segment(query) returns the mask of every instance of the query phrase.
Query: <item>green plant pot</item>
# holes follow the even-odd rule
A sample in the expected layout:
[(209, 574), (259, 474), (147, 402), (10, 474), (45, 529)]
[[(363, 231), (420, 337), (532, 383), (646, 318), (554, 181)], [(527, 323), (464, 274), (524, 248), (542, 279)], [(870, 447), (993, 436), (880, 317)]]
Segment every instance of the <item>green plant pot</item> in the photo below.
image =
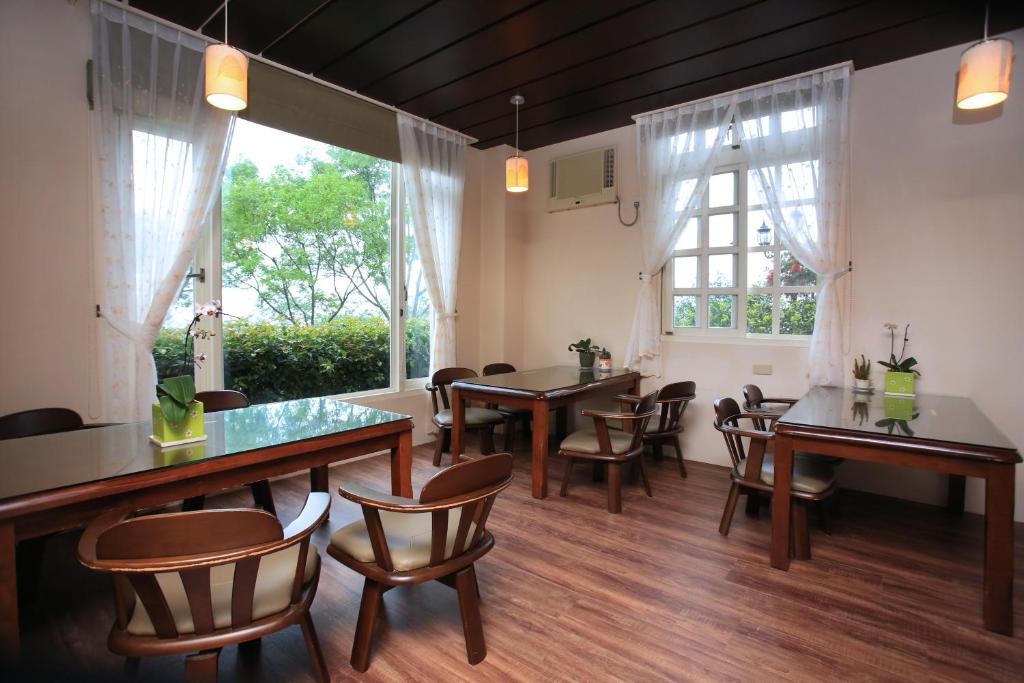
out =
[(579, 358), (579, 364), (580, 368), (591, 368), (594, 366), (596, 355), (594, 352), (578, 352)]
[(206, 440), (204, 424), (204, 407), (202, 403), (194, 400), (183, 421), (177, 425), (168, 423), (165, 418), (158, 402), (152, 404), (152, 418), (153, 432), (150, 437), (150, 441), (162, 447), (167, 447)]
[[(899, 420), (913, 420), (914, 402), (912, 397), (892, 396), (886, 396), (884, 399), (884, 413), (887, 418), (891, 418)], [(898, 374), (907, 374), (905, 373), (895, 373)]]
[(886, 373), (885, 384), (885, 393), (891, 395), (911, 397), (915, 395), (915, 376), (913, 372), (908, 373), (894, 372), (890, 371)]

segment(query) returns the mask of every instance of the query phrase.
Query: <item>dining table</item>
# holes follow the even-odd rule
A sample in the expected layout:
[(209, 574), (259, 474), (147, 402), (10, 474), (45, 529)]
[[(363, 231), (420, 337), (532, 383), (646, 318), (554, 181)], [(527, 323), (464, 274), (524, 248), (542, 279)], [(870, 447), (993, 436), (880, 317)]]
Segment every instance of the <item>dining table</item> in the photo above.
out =
[[(411, 498), (412, 440), (413, 420), (409, 416), (324, 397), (263, 404), (205, 415), (205, 440), (164, 449), (148, 441), (153, 428), (149, 421), (113, 425), (0, 441), (0, 659), (17, 659), (20, 645), (16, 550), (19, 542), (81, 527), (108, 509), (137, 510), (159, 508), (175, 502), (303, 470), (324, 474), (327, 464), (390, 450), (392, 494)], [(312, 489), (327, 491), (326, 476), (311, 476)]]
[(775, 427), (772, 508), (771, 566), (786, 571), (790, 565), (792, 455), (796, 451), (944, 473), (956, 477), (977, 477), (984, 481), (985, 500), (984, 563), (982, 595), (982, 615), (985, 629), (1007, 635), (1013, 635), (1014, 515), (1015, 466), (1022, 461), (1019, 452), (969, 398), (920, 394), (910, 397), (858, 393), (845, 387), (814, 387), (778, 419)]
[(536, 498), (543, 498), (547, 496), (549, 448), (549, 415), (551, 410), (561, 411), (559, 421), (563, 432), (566, 406), (603, 394), (625, 393), (635, 395), (639, 393), (641, 377), (638, 372), (626, 369), (597, 370), (572, 366), (553, 366), (536, 369), (461, 379), (453, 382), (451, 404), (453, 423), (451, 449), (454, 462), (458, 462), (464, 446), (466, 402), (473, 400), (514, 408), (529, 409), (532, 415), (532, 495)]

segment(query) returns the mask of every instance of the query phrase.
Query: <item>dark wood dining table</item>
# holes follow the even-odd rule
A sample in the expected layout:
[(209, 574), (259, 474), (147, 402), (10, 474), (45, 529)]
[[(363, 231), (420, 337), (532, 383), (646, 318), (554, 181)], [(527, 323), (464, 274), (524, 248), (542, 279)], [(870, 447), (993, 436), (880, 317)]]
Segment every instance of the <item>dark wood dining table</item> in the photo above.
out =
[(1008, 635), (1013, 634), (1013, 547), (1015, 466), (1022, 460), (1015, 446), (994, 426), (969, 398), (919, 394), (914, 398), (893, 397), (880, 394), (864, 396), (839, 387), (814, 387), (777, 421), (774, 451), (775, 484), (772, 496), (772, 525), (771, 566), (787, 571), (790, 561), (792, 454), (797, 451), (933, 471), (951, 475), (979, 477), (985, 481), (985, 533), (984, 546), (983, 621), (986, 629)]
[[(18, 542), (82, 526), (109, 508), (140, 509), (151, 508), (285, 474), (310, 469), (372, 453), (391, 450), (391, 493), (411, 498), (412, 422), (411, 417), (325, 397), (258, 405), (205, 415), (206, 441), (163, 449), (150, 443), (151, 423), (140, 422), (0, 441), (0, 659), (17, 659), (20, 646), (16, 551)], [(315, 490), (327, 490), (323, 477), (310, 477)]]
[(532, 413), (532, 496), (543, 499), (547, 494), (549, 447), (549, 410), (563, 409), (572, 404), (603, 393), (621, 393), (638, 394), (641, 378), (639, 373), (625, 369), (601, 371), (570, 366), (553, 366), (539, 369), (464, 379), (452, 383), (452, 399), (453, 422), (451, 447), (454, 461), (458, 462), (463, 449), (465, 430), (465, 403), (474, 400), (516, 408), (529, 409)]

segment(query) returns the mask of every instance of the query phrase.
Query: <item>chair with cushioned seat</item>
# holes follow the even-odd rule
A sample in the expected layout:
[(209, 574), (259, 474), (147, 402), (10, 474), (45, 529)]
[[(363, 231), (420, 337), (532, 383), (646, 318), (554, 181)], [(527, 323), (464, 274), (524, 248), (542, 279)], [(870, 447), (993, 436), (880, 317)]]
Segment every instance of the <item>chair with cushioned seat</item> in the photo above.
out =
[(87, 568), (113, 576), (116, 620), (108, 639), (110, 651), (127, 657), (126, 671), (133, 676), (137, 671), (140, 657), (185, 654), (185, 680), (190, 681), (216, 681), (218, 654), (225, 645), (248, 643), (297, 623), (301, 626), (316, 680), (326, 682), (329, 678), (309, 611), (317, 589), (321, 560), (309, 537), (327, 518), (330, 501), (329, 493), (311, 492), (300, 515), (284, 530), (275, 516), (253, 509), (212, 510), (163, 514), (125, 519), (125, 511), (112, 511), (95, 520), (82, 535), (78, 550), (79, 561)]
[[(607, 464), (608, 512), (620, 513), (622, 508), (621, 499), (622, 465), (632, 460), (637, 463), (646, 493), (649, 497), (653, 495), (641, 455), (643, 450), (643, 436), (649, 420), (657, 410), (658, 391), (654, 391), (639, 399), (627, 395), (615, 396), (618, 400), (634, 402), (629, 412), (616, 413), (593, 410), (583, 410), (581, 415), (593, 418), (595, 427), (577, 430), (561, 441), (559, 454), (567, 459), (559, 496), (566, 497), (574, 464), (578, 459)], [(624, 430), (609, 430), (607, 420), (619, 420)]]
[(436, 580), (457, 590), (469, 663), (477, 664), (486, 657), (486, 649), (479, 611), (479, 594), (474, 563), (493, 548), (494, 539), (485, 526), (496, 496), (512, 482), (512, 457), (505, 452), (489, 457), (465, 461), (436, 473), (422, 488), (418, 501), (387, 494), (354, 484), (343, 485), (339, 491), (342, 497), (362, 505), (363, 518), (336, 531), (326, 552), (365, 578), (351, 658), (351, 665), (360, 672), (367, 671), (375, 627), (385, 592), (396, 586), (412, 585)]
[[(250, 403), (247, 397), (241, 392), (230, 390), (210, 390), (196, 393), (195, 400), (203, 403), (204, 413), (213, 413), (249, 407)], [(276, 515), (276, 509), (269, 480), (261, 480), (246, 485), (251, 489), (255, 504), (270, 513)], [(187, 499), (183, 502), (182, 511), (201, 510), (205, 502), (205, 496), (201, 495)]]
[[(691, 381), (670, 383), (660, 389), (657, 403), (661, 412), (649, 421), (643, 436), (643, 444), (652, 446), (652, 451), (656, 460), (661, 460), (663, 444), (671, 446), (675, 449), (681, 477), (686, 479), (687, 475), (679, 436), (683, 432), (682, 417), (690, 401), (695, 398), (695, 382)], [(640, 397), (626, 396), (622, 404), (627, 405), (635, 403)]]
[[(723, 434), (733, 466), (730, 473), (731, 485), (719, 529), (721, 535), (728, 535), (739, 494), (744, 494), (753, 497), (771, 493), (774, 485), (773, 457), (770, 451), (775, 434), (771, 428), (764, 430), (757, 428), (758, 421), (766, 418), (765, 413), (743, 413), (733, 398), (720, 398), (715, 400), (715, 428)], [(832, 466), (820, 459), (794, 454), (791, 494), (794, 500), (793, 520), (796, 555), (802, 559), (810, 559), (810, 546), (807, 516), (807, 503), (824, 501), (835, 492), (835, 476)], [(752, 428), (744, 429), (739, 423), (739, 419), (750, 419)], [(749, 439), (749, 448), (744, 448), (743, 438)]]
[[(747, 412), (760, 413), (759, 417), (754, 420), (754, 424), (758, 430), (766, 430), (765, 418), (769, 418), (769, 424), (771, 424), (786, 413), (791, 406), (797, 403), (800, 399), (764, 397), (762, 391), (757, 385), (747, 384), (742, 389), (744, 397), (743, 410)], [(805, 454), (805, 457), (818, 459), (833, 466), (838, 465), (844, 462), (843, 458), (835, 456)]]
[[(513, 452), (516, 423), (521, 423), (528, 431), (532, 418), (532, 411), (528, 409), (508, 407), (492, 404), (488, 404), (488, 408), (495, 410), (504, 416), (504, 451)], [(483, 368), (483, 376), (489, 376), (517, 372), (516, 368), (508, 363), (490, 363)]]
[[(451, 434), (453, 423), (453, 415), (448, 394), (448, 388), (451, 383), (460, 379), (478, 377), (477, 373), (469, 368), (454, 367), (437, 370), (433, 375), (430, 384), (425, 387), (431, 394), (433, 413), (432, 422), (439, 430), (435, 446), (433, 462), (434, 466), (440, 466), (443, 453), (450, 450)], [(473, 407), (467, 402), (465, 410), (465, 431), (480, 431), (481, 454), (488, 455), (494, 452), (494, 428), (505, 421), (505, 416), (496, 410), (485, 408)], [(439, 394), (441, 401), (439, 405), (438, 398)]]

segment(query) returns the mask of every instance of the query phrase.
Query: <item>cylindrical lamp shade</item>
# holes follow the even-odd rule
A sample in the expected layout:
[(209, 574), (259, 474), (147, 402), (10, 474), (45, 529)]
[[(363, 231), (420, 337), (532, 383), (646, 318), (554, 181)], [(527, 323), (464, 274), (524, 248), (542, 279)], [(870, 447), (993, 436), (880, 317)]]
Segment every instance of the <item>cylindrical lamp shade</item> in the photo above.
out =
[(216, 44), (207, 46), (205, 51), (206, 67), (205, 93), (207, 102), (215, 107), (230, 111), (239, 111), (247, 107), (247, 81), (248, 59), (242, 52), (227, 45)]
[(980, 109), (1001, 103), (1008, 97), (1010, 85), (1013, 56), (1013, 44), (1009, 40), (997, 38), (983, 41), (972, 46), (961, 55), (957, 89), (957, 107), (963, 109)]
[(523, 192), (527, 191), (529, 186), (528, 179), (528, 162), (526, 158), (519, 156), (513, 156), (506, 159), (506, 187), (508, 192)]

